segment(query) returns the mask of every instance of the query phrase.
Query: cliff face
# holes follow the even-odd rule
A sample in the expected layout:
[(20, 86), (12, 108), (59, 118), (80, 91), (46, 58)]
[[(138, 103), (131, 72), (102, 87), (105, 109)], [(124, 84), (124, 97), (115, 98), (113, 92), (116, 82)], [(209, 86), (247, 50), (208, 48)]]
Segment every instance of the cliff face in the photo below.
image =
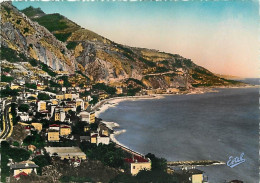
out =
[(6, 2), (1, 4), (1, 31), (2, 45), (10, 48), (17, 51), (18, 53), (22, 52), (27, 56), (33, 58), (42, 62), (48, 65), (54, 70), (61, 70), (68, 71), (73, 74), (75, 70), (75, 59), (72, 53), (66, 48), (65, 44), (58, 40), (45, 28), (37, 23), (32, 21), (26, 16), (10, 4)]
[(146, 87), (155, 88), (186, 88), (201, 86), (218, 86), (236, 84), (229, 80), (218, 77), (206, 69), (195, 64), (190, 60), (176, 54), (165, 53), (150, 49), (129, 47), (124, 45), (118, 44), (99, 35), (89, 30), (83, 28), (59, 14), (46, 14), (39, 9), (29, 7), (22, 11), (25, 15), (7, 3), (2, 3), (2, 30), (3, 45), (18, 51), (47, 64), (54, 70), (66, 70), (72, 73), (76, 70), (79, 70), (90, 78), (94, 82), (104, 82), (112, 85), (119, 84), (125, 84), (130, 77), (141, 81)]

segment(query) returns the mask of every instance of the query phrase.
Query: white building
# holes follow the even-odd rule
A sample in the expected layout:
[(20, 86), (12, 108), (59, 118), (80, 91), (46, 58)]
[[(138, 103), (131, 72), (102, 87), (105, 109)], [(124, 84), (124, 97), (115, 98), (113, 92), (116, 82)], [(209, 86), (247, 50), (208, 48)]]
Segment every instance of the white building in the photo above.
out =
[(110, 138), (107, 136), (105, 136), (101, 135), (103, 136), (98, 136), (97, 139), (97, 145), (101, 143), (101, 144), (105, 144), (108, 145), (110, 141)]

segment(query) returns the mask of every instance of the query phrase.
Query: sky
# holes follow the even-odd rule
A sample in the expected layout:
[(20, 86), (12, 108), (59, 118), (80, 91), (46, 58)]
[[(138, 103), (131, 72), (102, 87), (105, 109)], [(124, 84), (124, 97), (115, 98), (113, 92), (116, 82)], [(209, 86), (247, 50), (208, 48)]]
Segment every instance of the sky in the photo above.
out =
[(39, 7), (46, 13), (60, 13), (81, 26), (97, 33), (115, 42), (130, 46), (156, 49), (162, 51), (181, 55), (186, 58), (190, 58), (193, 62), (208, 69), (214, 73), (244, 77), (259, 77), (260, 73), (259, 54), (258, 50), (259, 46), (258, 29), (259, 18), (258, 1), (238, 1), (179, 1), (175, 2), (171, 1), (163, 2), (118, 2), (103, 2), (99, 1), (91, 2), (69, 2), (65, 1), (53, 2), (33, 2), (29, 1), (13, 2), (13, 5), (19, 9), (23, 9), (29, 6)]

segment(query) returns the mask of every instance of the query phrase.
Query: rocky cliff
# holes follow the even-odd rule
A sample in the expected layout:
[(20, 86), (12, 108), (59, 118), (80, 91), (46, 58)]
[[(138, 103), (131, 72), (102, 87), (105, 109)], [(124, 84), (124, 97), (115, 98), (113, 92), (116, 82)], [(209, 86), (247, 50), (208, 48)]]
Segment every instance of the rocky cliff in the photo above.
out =
[(1, 3), (1, 32), (2, 46), (8, 47), (18, 52), (18, 53), (22, 53), (29, 57), (33, 58), (42, 62), (48, 65), (54, 70), (61, 70), (68, 71), (74, 74), (76, 61), (74, 56), (71, 51), (66, 48), (66, 44), (56, 39), (45, 27), (41, 26), (36, 22), (32, 21), (27, 16), (20, 12), (8, 2)]

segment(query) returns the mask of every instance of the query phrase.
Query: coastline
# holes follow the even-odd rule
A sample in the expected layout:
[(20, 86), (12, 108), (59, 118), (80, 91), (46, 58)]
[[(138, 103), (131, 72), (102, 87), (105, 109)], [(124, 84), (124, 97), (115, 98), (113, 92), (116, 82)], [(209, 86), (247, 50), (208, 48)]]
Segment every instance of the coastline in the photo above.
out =
[[(139, 96), (130, 96), (116, 97), (103, 100), (99, 102), (91, 109), (95, 111), (97, 117), (99, 117), (101, 113), (105, 112), (108, 109), (112, 107), (116, 107), (120, 102), (127, 101), (146, 100), (157, 99), (161, 99), (165, 97), (165, 96), (178, 95), (192, 95), (208, 93), (214, 93), (219, 92), (219, 91), (215, 89), (230, 88), (259, 88), (260, 86), (260, 85), (248, 85), (244, 86), (231, 86), (225, 87), (227, 86), (211, 87), (207, 87), (193, 88), (189, 90), (178, 93), (160, 94), (145, 95)], [(118, 123), (114, 122), (102, 121), (102, 123), (106, 124), (107, 127), (114, 131), (110, 136), (111, 141), (117, 144), (125, 147), (128, 148), (128, 147), (121, 143), (116, 139), (116, 136), (126, 132), (126, 129), (118, 130), (114, 130), (120, 126)]]

